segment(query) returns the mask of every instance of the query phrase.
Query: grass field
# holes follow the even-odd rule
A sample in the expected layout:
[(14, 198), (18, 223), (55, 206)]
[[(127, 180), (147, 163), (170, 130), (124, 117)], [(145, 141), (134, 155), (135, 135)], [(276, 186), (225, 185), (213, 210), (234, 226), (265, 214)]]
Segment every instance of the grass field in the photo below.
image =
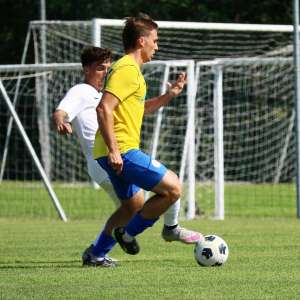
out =
[(229, 218), (225, 221), (197, 220), (182, 224), (191, 228), (220, 235), (227, 241), (230, 249), (230, 258), (224, 266), (216, 268), (205, 268), (197, 266), (193, 256), (193, 247), (176, 243), (164, 243), (160, 237), (161, 222), (139, 237), (142, 250), (138, 256), (129, 256), (123, 253), (117, 245), (111, 255), (119, 260), (120, 266), (114, 269), (82, 268), (80, 258), (81, 252), (89, 243), (103, 223), (94, 221), (75, 221), (64, 224), (58, 221), (0, 219), (1, 240), (0, 269), (0, 299), (300, 299), (300, 261), (299, 243), (300, 237), (300, 224), (298, 220), (275, 219), (253, 219)]
[[(141, 235), (139, 239), (142, 250), (138, 256), (125, 255), (117, 245), (110, 255), (119, 260), (119, 267), (113, 269), (81, 268), (81, 253), (95, 237), (104, 224), (106, 218), (113, 209), (112, 203), (102, 195), (100, 204), (98, 190), (96, 196), (88, 189), (82, 191), (90, 197), (88, 203), (77, 200), (72, 201), (72, 196), (68, 195), (63, 205), (71, 219), (67, 224), (59, 221), (48, 198), (43, 198), (40, 193), (25, 194), (22, 201), (1, 190), (0, 205), (0, 299), (138, 299), (296, 299), (300, 299), (300, 253), (299, 249), (300, 233), (300, 222), (295, 217), (295, 207), (294, 202), (282, 207), (273, 208), (276, 217), (261, 217), (259, 213), (269, 207), (260, 201), (247, 204), (240, 217), (235, 216), (235, 212), (226, 217), (225, 221), (215, 221), (205, 217), (197, 220), (180, 222), (185, 226), (207, 234), (214, 233), (219, 235), (227, 241), (230, 251), (229, 260), (224, 266), (217, 268), (205, 268), (198, 266), (193, 257), (193, 246), (176, 243), (165, 243), (160, 236), (162, 221)], [(233, 211), (237, 212), (244, 206), (235, 204), (243, 198), (236, 196), (230, 203)], [(251, 216), (251, 210), (257, 207), (257, 216)], [(82, 215), (81, 211), (91, 215), (90, 220)], [(285, 217), (278, 217), (281, 210), (286, 211)], [(234, 188), (226, 187), (228, 192)]]
[[(252, 217), (250, 216), (264, 217), (269, 216), (274, 217), (287, 217), (294, 218), (296, 214), (296, 196), (295, 184), (225, 184), (225, 210), (226, 216), (235, 216)], [(56, 218), (57, 214), (42, 183), (3, 181), (0, 186), (0, 205), (1, 203), (0, 217), (29, 217)], [(108, 216), (114, 206), (106, 194), (87, 185), (74, 184), (74, 186), (67, 186), (54, 184), (54, 189), (68, 217), (74, 220), (87, 219), (98, 219), (99, 215)], [(213, 215), (214, 211), (214, 188), (213, 184), (208, 185), (198, 184), (196, 192), (196, 200), (201, 211), (207, 217)], [(182, 206), (184, 206), (184, 198)]]

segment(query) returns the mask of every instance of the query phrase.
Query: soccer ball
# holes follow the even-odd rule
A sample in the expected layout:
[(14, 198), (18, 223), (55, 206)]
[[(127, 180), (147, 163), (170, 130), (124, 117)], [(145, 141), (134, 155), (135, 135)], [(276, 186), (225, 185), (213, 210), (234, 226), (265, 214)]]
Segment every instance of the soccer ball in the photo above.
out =
[(194, 255), (197, 262), (200, 266), (220, 266), (224, 264), (228, 258), (229, 252), (228, 245), (223, 239), (216, 235), (206, 235), (203, 239), (196, 244), (194, 250)]

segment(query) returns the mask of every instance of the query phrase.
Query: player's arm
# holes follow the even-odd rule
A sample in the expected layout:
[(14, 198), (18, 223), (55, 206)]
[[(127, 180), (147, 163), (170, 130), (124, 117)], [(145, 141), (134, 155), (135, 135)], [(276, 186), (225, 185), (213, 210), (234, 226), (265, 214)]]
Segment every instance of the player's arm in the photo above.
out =
[(68, 115), (65, 111), (58, 109), (53, 114), (53, 119), (54, 125), (56, 129), (59, 134), (72, 134), (72, 128), (70, 123), (66, 121)]
[(123, 166), (123, 161), (121, 157), (116, 139), (114, 132), (114, 118), (113, 113), (119, 103), (119, 99), (112, 94), (108, 92), (104, 92), (101, 100), (96, 109), (98, 122), (100, 131), (107, 146), (108, 150), (108, 162), (116, 172), (117, 174), (121, 173)]
[(168, 83), (168, 91), (164, 94), (160, 96), (149, 99), (145, 102), (145, 111), (144, 109), (145, 114), (154, 112), (162, 106), (164, 106), (168, 104), (172, 98), (173, 98), (179, 95), (182, 91), (186, 83), (187, 77), (186, 73), (181, 73), (178, 77), (176, 81), (173, 83)]

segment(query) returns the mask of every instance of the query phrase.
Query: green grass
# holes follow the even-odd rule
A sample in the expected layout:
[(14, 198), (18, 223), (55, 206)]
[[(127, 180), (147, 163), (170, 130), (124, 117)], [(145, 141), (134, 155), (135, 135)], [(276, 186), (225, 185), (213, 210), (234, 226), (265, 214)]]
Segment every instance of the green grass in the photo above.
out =
[(196, 220), (183, 224), (188, 227), (208, 233), (215, 233), (223, 237), (228, 243), (230, 250), (229, 260), (224, 266), (216, 268), (204, 268), (197, 265), (193, 256), (193, 246), (163, 242), (160, 236), (161, 222), (138, 237), (143, 251), (137, 256), (129, 256), (123, 253), (117, 245), (111, 255), (120, 261), (120, 266), (114, 269), (82, 268), (80, 258), (81, 252), (89, 243), (103, 224), (103, 220), (99, 221), (73, 221), (65, 224), (59, 221), (2, 219), (0, 221), (1, 238), (0, 243), (0, 299), (165, 299), (296, 299), (300, 297), (299, 283), (300, 277), (300, 254), (299, 250), (300, 230), (300, 221), (286, 219), (228, 218), (224, 221)]
[[(238, 216), (249, 217), (253, 216), (264, 217), (268, 216), (273, 217), (287, 217), (294, 218), (296, 214), (296, 196), (295, 184), (227, 184), (225, 186), (225, 212), (226, 216)], [(19, 182), (5, 181), (0, 184), (0, 217), (17, 217), (57, 218), (57, 214), (49, 197), (45, 189), (41, 183)], [(95, 190), (89, 186), (75, 185), (66, 187), (60, 184), (54, 184), (54, 189), (68, 217), (73, 220), (87, 219), (98, 219), (101, 214), (108, 216), (114, 207), (113, 203), (103, 191)], [(205, 185), (197, 183), (196, 200), (199, 207), (206, 217), (212, 216), (214, 212), (214, 186), (210, 184)], [(182, 207), (186, 206), (185, 205), (183, 196)]]
[[(57, 219), (57, 213), (51, 200), (45, 189), (41, 183), (11, 182), (7, 182), (3, 181), (0, 186), (0, 203), (1, 207), (0, 212), (0, 217), (12, 217), (16, 218), (23, 217)], [(55, 184), (54, 187), (55, 192), (68, 218), (73, 219), (99, 219), (99, 216), (103, 215), (108, 216), (114, 208), (114, 204), (103, 190), (96, 190), (88, 186), (77, 185), (66, 187), (62, 185)]]
[[(225, 200), (225, 214), (228, 216), (240, 216), (247, 217), (251, 216), (266, 217), (295, 217), (296, 213), (296, 193), (295, 184), (255, 184), (227, 183), (225, 186), (224, 196)], [(197, 184), (196, 196), (197, 202), (201, 210), (203, 210), (206, 216), (212, 215), (214, 211), (214, 185), (205, 185)]]
[(208, 217), (212, 212), (212, 189), (201, 187), (197, 190), (197, 200), (205, 214), (201, 219), (180, 223), (187, 227), (208, 234), (214, 233), (224, 238), (229, 245), (230, 253), (228, 262), (220, 268), (200, 268), (193, 258), (193, 246), (176, 243), (165, 243), (160, 236), (162, 221), (138, 237), (142, 250), (138, 256), (128, 256), (116, 245), (111, 255), (119, 260), (120, 266), (114, 269), (81, 268), (81, 253), (95, 237), (114, 208), (113, 204), (103, 192), (94, 190), (89, 187), (64, 188), (58, 185), (54, 187), (70, 220), (67, 224), (59, 221), (55, 210), (45, 191), (39, 186), (27, 186), (19, 191), (13, 183), (2, 183), (0, 188), (0, 299), (135, 299), (139, 300), (148, 299), (294, 299), (300, 298), (300, 253), (299, 249), (300, 231), (300, 222), (295, 217), (296, 208), (293, 185), (229, 185), (225, 186), (226, 204), (226, 221), (213, 221)]

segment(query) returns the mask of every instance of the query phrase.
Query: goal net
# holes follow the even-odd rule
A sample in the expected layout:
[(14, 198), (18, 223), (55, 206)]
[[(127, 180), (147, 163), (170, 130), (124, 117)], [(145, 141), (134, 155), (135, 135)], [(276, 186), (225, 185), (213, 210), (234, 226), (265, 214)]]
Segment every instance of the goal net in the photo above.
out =
[[(44, 170), (65, 210), (72, 218), (81, 217), (96, 217), (100, 207), (99, 191), (93, 189), (86, 168), (86, 163), (78, 142), (76, 135), (64, 136), (57, 134), (52, 125), (52, 114), (60, 101), (70, 87), (82, 81), (81, 65), (77, 63), (65, 63), (63, 64), (0, 66), (0, 79), (8, 96), (14, 104), (15, 109), (36, 152), (42, 163)], [(32, 157), (25, 147), (22, 137), (13, 125), (10, 131), (11, 115), (0, 93), (1, 113), (0, 131), (1, 177), (0, 197), (6, 203), (1, 203), (1, 214), (6, 215), (22, 214), (29, 215), (37, 211), (37, 216), (41, 215), (52, 216), (55, 212), (51, 206), (49, 199), (41, 181), (39, 171), (36, 167)], [(184, 185), (188, 175), (186, 171), (190, 165), (194, 165), (188, 159), (188, 139), (182, 137), (189, 136), (192, 129), (188, 124), (192, 112), (190, 108), (191, 90), (189, 84), (184, 91), (173, 103), (154, 114), (146, 115), (142, 131), (142, 148), (164, 163), (179, 174)], [(186, 72), (192, 76), (194, 71), (193, 61), (176, 61), (160, 62), (145, 64), (142, 71), (149, 86), (148, 98), (164, 92), (169, 81), (173, 81), (181, 72)], [(85, 202), (87, 209), (76, 211), (76, 202)], [(18, 209), (13, 209), (14, 204)]]
[[(217, 203), (214, 207), (214, 186), (210, 186), (212, 181), (219, 180), (217, 187), (225, 188), (225, 206), (231, 215), (243, 215), (281, 216), (294, 214), (295, 202), (296, 153), (295, 132), (295, 125), (293, 63), (292, 58), (270, 58), (223, 59), (199, 62), (196, 68), (196, 80), (198, 84), (196, 102), (196, 159), (197, 181), (199, 185), (198, 196), (202, 204), (209, 212), (218, 207)], [(216, 178), (215, 174), (222, 173), (224, 178)], [(220, 137), (217, 132), (223, 132)], [(226, 187), (221, 187), (224, 181)]]
[[(293, 44), (293, 30), (292, 26), (286, 25), (263, 25), (241, 24), (209, 23), (175, 22), (158, 21), (159, 29), (159, 39), (158, 43), (159, 49), (155, 56), (155, 59), (162, 60), (181, 60), (192, 59), (196, 61), (208, 60), (212, 60), (216, 58), (235, 57), (248, 57), (266, 55), (266, 54), (279, 57), (291, 55), (291, 50), (288, 46)], [(28, 31), (34, 41), (35, 63), (41, 63), (46, 61), (47, 63), (68, 62), (78, 62), (80, 55), (83, 46), (91, 44), (112, 49), (116, 58), (123, 55), (123, 50), (121, 33), (125, 20), (95, 19), (92, 21), (35, 21), (31, 22)]]
[[(282, 63), (283, 58), (291, 59), (293, 52), (293, 30), (292, 26), (172, 22), (159, 22), (159, 50), (156, 55), (157, 59), (178, 59), (187, 57), (199, 62), (195, 71), (197, 75), (195, 83), (197, 94), (195, 106), (195, 142), (196, 162), (195, 166), (196, 184), (196, 200), (201, 212), (222, 219), (226, 208), (226, 215), (294, 215), (295, 201), (295, 187), (294, 183), (295, 173), (295, 141), (293, 123), (294, 118), (293, 107), (293, 74), (291, 61)], [(117, 55), (122, 54), (121, 37), (123, 20), (97, 20), (93, 20), (93, 44), (113, 48)], [(213, 68), (213, 60), (226, 58), (237, 61), (240, 65), (222, 70), (222, 64)], [(255, 58), (245, 63), (242, 58)], [(209, 61), (207, 68), (205, 70), (205, 61)], [(278, 110), (284, 111), (281, 116)], [(271, 59), (267, 64), (265, 59)]]
[[(212, 215), (215, 209), (219, 210), (222, 184), (218, 183), (221, 175), (215, 155), (220, 154), (216, 140), (221, 135), (213, 128), (219, 124), (212, 118), (216, 108), (213, 103), (217, 93), (223, 93), (223, 141), (223, 186), (225, 190), (225, 200), (226, 214), (231, 215), (239, 214), (254, 215), (294, 214), (295, 201), (294, 168), (294, 129), (291, 124), (294, 119), (292, 81), (283, 82), (292, 76), (292, 63), (278, 63), (279, 59), (292, 58), (293, 26), (175, 22), (159, 22), (159, 49), (155, 58), (161, 60), (192, 59), (199, 63), (195, 71), (197, 75), (194, 84), (197, 90), (195, 120), (196, 132), (194, 145), (196, 156), (195, 171), (196, 181), (196, 206), (207, 215)], [(30, 40), (34, 42), (34, 63), (67, 63), (78, 62), (83, 46), (91, 44), (111, 48), (116, 58), (120, 57), (123, 52), (121, 36), (123, 20), (96, 19), (92, 21), (63, 21), (31, 22), (26, 42), (22, 63), (29, 62), (26, 54)], [(241, 64), (222, 68), (224, 64), (220, 63), (218, 69), (213, 60), (226, 58), (239, 60)], [(155, 131), (156, 124), (160, 117), (155, 116), (145, 120), (145, 127)], [(175, 129), (172, 132), (172, 137), (184, 144), (185, 135)], [(165, 146), (173, 140), (169, 137), (171, 125), (169, 125), (164, 142), (158, 143), (158, 147)], [(265, 96), (267, 91), (282, 96), (275, 101), (267, 100), (272, 96)], [(165, 162), (164, 153), (169, 153), (173, 148), (167, 148), (156, 154)], [(215, 79), (216, 70), (221, 68), (221, 83)], [(256, 58), (248, 64), (241, 63), (243, 58)], [(277, 60), (266, 64), (261, 60), (275, 57)], [(276, 129), (280, 131), (277, 141), (282, 141), (275, 144)], [(161, 125), (162, 135), (167, 126)], [(160, 113), (168, 114), (169, 108)], [(144, 134), (144, 141), (150, 141)], [(251, 117), (244, 118), (248, 112)], [(270, 109), (273, 104), (278, 108)], [(286, 110), (283, 106), (289, 107), (290, 111)], [(177, 124), (177, 118), (171, 119)], [(280, 108), (285, 112), (280, 115)], [(156, 76), (161, 81), (162, 77)]]

